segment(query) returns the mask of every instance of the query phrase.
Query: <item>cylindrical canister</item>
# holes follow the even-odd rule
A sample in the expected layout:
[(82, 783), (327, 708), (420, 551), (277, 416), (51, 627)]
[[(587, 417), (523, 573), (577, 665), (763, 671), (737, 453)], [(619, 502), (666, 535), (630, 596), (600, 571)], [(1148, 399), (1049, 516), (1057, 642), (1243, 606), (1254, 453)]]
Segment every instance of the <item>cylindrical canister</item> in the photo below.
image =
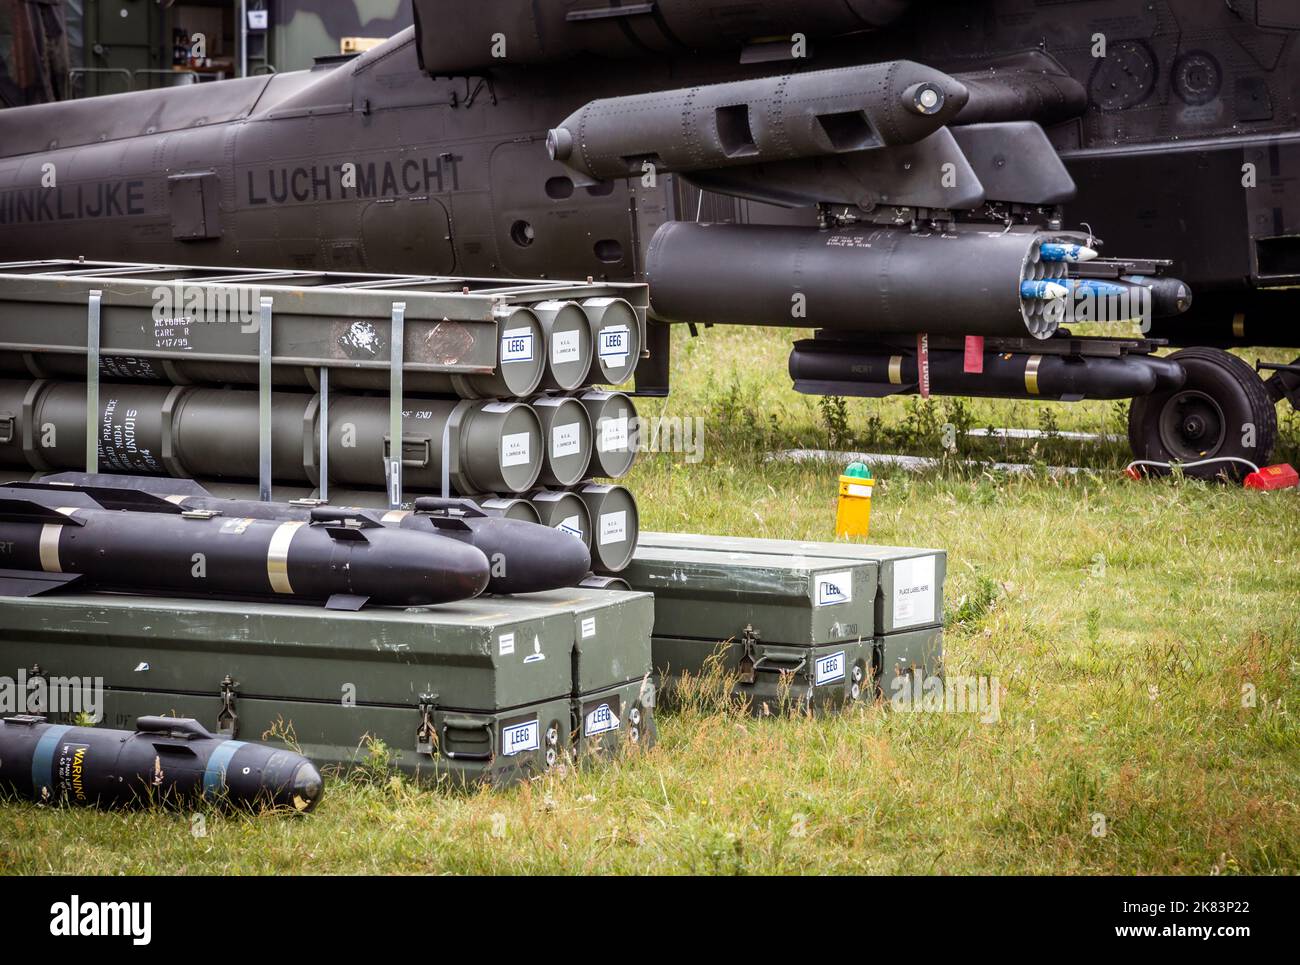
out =
[(591, 462), (586, 475), (592, 477), (620, 479), (630, 472), (636, 457), (639, 440), (639, 425), (635, 407), (631, 399), (621, 392), (589, 391), (580, 396), (579, 400), (586, 409), (591, 422), (594, 440)]
[(594, 345), (593, 328), (583, 308), (574, 301), (556, 301), (541, 302), (532, 307), (545, 338), (544, 370), (540, 388), (552, 390), (569, 391), (577, 389), (586, 384), (593, 365)]
[(628, 566), (636, 549), (639, 533), (639, 519), (636, 501), (630, 492), (622, 486), (595, 484), (589, 484), (577, 490), (587, 509), (591, 520), (591, 552), (593, 569), (600, 573), (619, 573)]
[[(259, 401), (257, 391), (145, 385), (100, 385), (99, 458), (101, 471), (223, 480), (257, 480)], [(516, 402), (485, 402), (406, 398), (401, 456), (406, 486), (429, 492), (442, 491), (444, 445), (450, 458), (445, 470), (451, 487), (458, 493), (517, 493), (533, 488), (541, 471), (543, 455), (541, 426), (529, 405)], [(84, 469), (87, 393), (84, 384), (0, 381), (0, 420), (8, 413), (9, 429), (0, 424), (0, 465), (44, 471)], [(329, 437), (329, 479), (343, 486), (384, 487), (384, 463), (388, 452), (389, 402), (385, 397), (331, 395)], [(272, 401), (272, 477), (281, 484), (319, 483), (319, 397), (308, 393), (275, 392)]]
[(545, 486), (564, 487), (574, 485), (585, 476), (591, 463), (593, 434), (591, 420), (585, 406), (577, 399), (561, 396), (550, 396), (534, 399), (531, 403), (541, 425), (543, 442), (543, 459), (539, 482)]
[(595, 357), (587, 381), (594, 384), (617, 386), (627, 383), (632, 377), (638, 364), (642, 347), (639, 322), (635, 309), (623, 298), (593, 298), (582, 301), (582, 307), (590, 321), (595, 347)]
[(540, 490), (529, 494), (528, 499), (536, 510), (542, 525), (558, 529), (582, 541), (590, 548), (592, 528), (590, 514), (583, 500), (573, 492), (554, 490)]

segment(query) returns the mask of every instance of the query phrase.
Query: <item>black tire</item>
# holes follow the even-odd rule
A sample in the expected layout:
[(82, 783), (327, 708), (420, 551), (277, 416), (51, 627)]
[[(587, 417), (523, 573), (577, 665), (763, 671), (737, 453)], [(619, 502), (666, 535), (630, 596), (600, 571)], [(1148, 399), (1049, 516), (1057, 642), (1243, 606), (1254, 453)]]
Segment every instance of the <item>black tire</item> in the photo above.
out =
[[(1245, 361), (1217, 348), (1196, 347), (1180, 350), (1167, 358), (1180, 364), (1188, 376), (1181, 389), (1136, 398), (1131, 404), (1129, 418), (1129, 441), (1136, 459), (1185, 463), (1218, 457), (1238, 457), (1264, 467), (1269, 462), (1277, 437), (1276, 407), (1263, 381)], [(1208, 480), (1225, 477), (1238, 482), (1250, 469), (1241, 463), (1224, 462), (1186, 469), (1186, 476)], [(1246, 427), (1254, 425), (1253, 435)]]

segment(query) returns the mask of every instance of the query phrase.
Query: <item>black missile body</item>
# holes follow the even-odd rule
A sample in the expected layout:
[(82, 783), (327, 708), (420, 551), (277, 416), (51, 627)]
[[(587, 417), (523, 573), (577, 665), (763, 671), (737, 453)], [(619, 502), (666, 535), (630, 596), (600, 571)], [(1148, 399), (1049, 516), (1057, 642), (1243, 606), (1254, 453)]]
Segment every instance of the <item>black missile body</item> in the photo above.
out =
[(103, 474), (61, 473), (33, 486), (63, 491), (85, 493), (113, 508), (132, 508), (141, 500), (155, 500), (190, 511), (218, 512), (227, 517), (272, 520), (307, 520), (329, 514), (340, 514), (410, 532), (448, 538), (479, 550), (488, 560), (489, 576), (485, 592), (496, 594), (530, 593), (578, 585), (591, 569), (591, 555), (584, 543), (545, 525), (490, 515), (468, 499), (419, 498), (415, 503), (415, 512), (308, 506), (297, 504), (224, 499), (213, 495), (193, 481)]
[[(951, 349), (930, 349), (930, 391), (937, 395), (1064, 400), (1099, 399), (1127, 399), (1181, 386), (1186, 375), (1175, 361), (1135, 354), (1111, 358), (1107, 357), (985, 352), (982, 373), (966, 373), (964, 351)], [(916, 353), (882, 346), (867, 346), (816, 339), (797, 342), (789, 360), (789, 370), (797, 391), (871, 397), (916, 392), (920, 380)]]
[[(309, 509), (307, 519), (232, 517), (186, 510), (159, 498), (152, 512), (114, 508), (113, 500), (66, 487), (33, 484), (0, 488), (0, 589), (8, 595), (38, 595), (58, 585), (74, 584), (89, 590), (297, 602), (325, 602), (329, 608), (355, 610), (365, 605), (424, 606), (476, 597), (487, 587), (489, 571), (487, 557), (473, 547), (452, 539), (431, 539), (384, 526), (360, 513), (324, 508)], [(119, 498), (140, 503), (146, 494), (127, 490)]]
[(202, 801), (254, 808), (283, 808), (301, 812), (312, 811), (322, 795), (323, 783), (317, 768), (305, 757), (287, 750), (214, 736), (193, 719), (139, 717), (136, 732), (51, 724), (44, 717), (18, 716), (0, 720), (0, 787), (17, 796), (45, 803), (109, 807), (192, 805)]
[(466, 542), (482, 551), (493, 568), (487, 592), (504, 594), (536, 592), (579, 585), (591, 569), (591, 553), (583, 542), (553, 528), (518, 520), (490, 516), (469, 500), (423, 497), (415, 501), (415, 512), (399, 516), (395, 513), (385, 515), (385, 521), (397, 521), (402, 528), (420, 532), (433, 532)]

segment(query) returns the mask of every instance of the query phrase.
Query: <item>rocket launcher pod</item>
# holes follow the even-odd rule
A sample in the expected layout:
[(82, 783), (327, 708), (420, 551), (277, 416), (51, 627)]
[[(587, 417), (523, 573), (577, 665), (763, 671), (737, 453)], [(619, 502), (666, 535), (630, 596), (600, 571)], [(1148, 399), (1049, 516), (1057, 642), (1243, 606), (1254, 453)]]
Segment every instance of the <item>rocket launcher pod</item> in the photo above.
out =
[(477, 597), (488, 585), (489, 563), (479, 550), (458, 541), (387, 528), (360, 512), (327, 508), (312, 509), (309, 520), (228, 518), (201, 511), (110, 511), (83, 494), (0, 487), (0, 543), (9, 544), (2, 584), (9, 595), (32, 596), (50, 592), (52, 578), (96, 591), (325, 603), (329, 609), (357, 610), (368, 604), (404, 607), (432, 605)]
[(809, 228), (672, 222), (658, 229), (648, 250), (646, 270), (655, 316), (664, 321), (783, 326), (875, 333), (969, 335), (1048, 338), (1059, 327), (1059, 316), (1046, 310), (1047, 301), (1023, 297), (1020, 285), (1066, 276), (1066, 264), (1044, 262), (1039, 256), (1040, 236), (1032, 231), (993, 231), (964, 227), (942, 233), (918, 233), (892, 228), (855, 227), (824, 230)]
[(158, 717), (139, 717), (135, 732), (51, 724), (44, 717), (20, 716), (0, 720), (0, 786), (21, 797), (45, 803), (116, 807), (160, 805), (182, 806), (204, 801), (250, 808), (310, 812), (322, 798), (323, 779), (310, 760), (292, 751), (214, 736), (195, 720)]
[(938, 70), (909, 61), (888, 62), (596, 100), (569, 116), (547, 135), (549, 155), (589, 181), (643, 176), (649, 169), (658, 174), (683, 173), (849, 153), (922, 140), (948, 124), (966, 104), (968, 93), (962, 84)]

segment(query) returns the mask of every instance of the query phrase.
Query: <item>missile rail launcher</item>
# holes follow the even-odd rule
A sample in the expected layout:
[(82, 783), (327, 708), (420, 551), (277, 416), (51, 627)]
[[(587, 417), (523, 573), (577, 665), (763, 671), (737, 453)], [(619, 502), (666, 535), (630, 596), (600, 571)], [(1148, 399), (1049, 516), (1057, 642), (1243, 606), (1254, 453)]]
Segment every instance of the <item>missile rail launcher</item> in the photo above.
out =
[[(617, 479), (629, 471), (636, 455), (627, 429), (636, 409), (625, 393), (594, 390), (629, 383), (644, 355), (648, 295), (645, 285), (184, 266), (87, 261), (28, 261), (0, 265), (0, 466), (37, 473), (97, 470), (256, 484), (259, 499), (272, 499), (272, 486), (305, 488), (313, 499), (329, 501), (331, 485), (381, 494), (364, 504), (399, 508), (419, 494), (511, 500), (539, 488), (583, 491), (596, 479)], [(629, 521), (626, 542), (635, 543), (635, 525)]]

